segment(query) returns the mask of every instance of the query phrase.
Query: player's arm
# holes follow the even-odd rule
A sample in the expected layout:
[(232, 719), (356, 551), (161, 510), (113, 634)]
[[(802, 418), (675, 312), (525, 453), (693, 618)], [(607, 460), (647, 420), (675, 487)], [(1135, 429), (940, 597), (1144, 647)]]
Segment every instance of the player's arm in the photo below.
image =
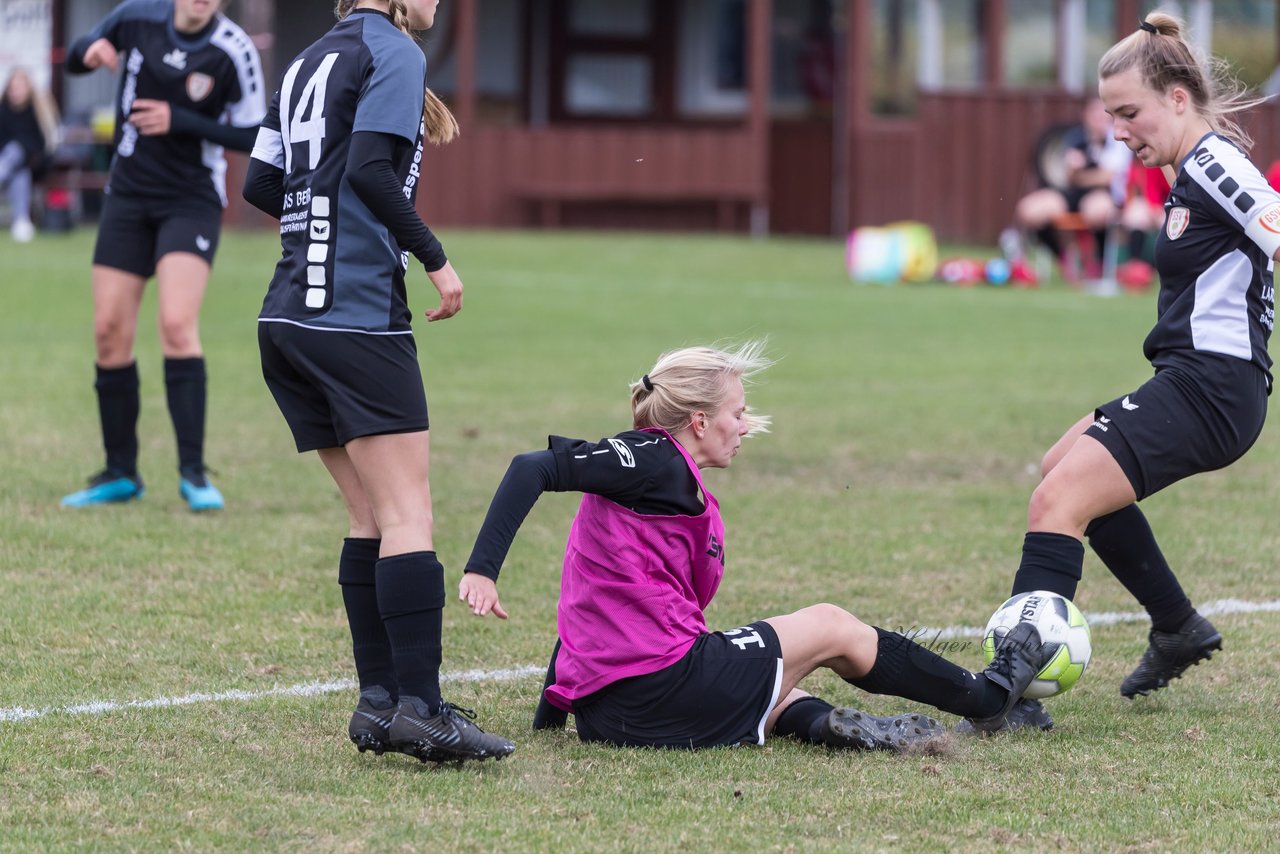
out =
[(233, 35), (228, 51), (234, 73), (228, 81), (229, 95), (221, 116), (215, 117), (162, 100), (141, 98), (134, 100), (128, 120), (146, 137), (169, 134), (195, 137), (233, 150), (249, 152), (254, 146), (258, 128), (267, 111), (259, 56), (253, 44), (242, 33), (238, 38)]
[[(258, 130), (256, 126), (236, 127), (187, 108), (172, 105), (167, 102), (137, 99), (130, 119), (144, 135), (157, 135), (168, 134), (194, 136), (233, 150), (248, 152), (254, 148)], [(150, 130), (139, 123), (134, 117), (149, 109), (168, 113), (168, 128)]]
[(1250, 212), (1244, 227), (1246, 235), (1274, 261), (1280, 260), (1280, 196), (1272, 190), (1258, 202)]
[(506, 614), (497, 603), (496, 581), (518, 529), (543, 492), (588, 492), (622, 503), (631, 502), (646, 489), (654, 473), (655, 465), (666, 461), (627, 445), (622, 439), (605, 440), (595, 443), (552, 436), (547, 450), (522, 454), (513, 459), (493, 499), (467, 564), (460, 587), (460, 596), (477, 616), (484, 616), (491, 608), (498, 617), (505, 619)]
[(352, 135), (346, 169), (347, 178), (357, 196), (389, 230), (401, 248), (413, 254), (424, 267), (441, 296), (441, 306), (427, 313), (428, 320), (446, 319), (460, 310), (462, 302), (462, 283), (448, 261), (441, 244), (417, 213), (393, 167), (393, 159), (403, 155), (412, 142), (395, 134), (373, 131), (357, 131)]
[(136, 0), (130, 0), (119, 5), (90, 31), (72, 43), (66, 52), (65, 69), (69, 74), (85, 74), (104, 66), (114, 72), (118, 69), (119, 32), (121, 23), (131, 17), (136, 17), (141, 3)]
[(242, 192), (246, 201), (276, 219), (280, 218), (283, 212), (284, 190), (284, 151), (279, 119), (279, 92), (274, 97), (262, 125), (257, 131), (257, 136), (250, 159)]
[(348, 181), (358, 197), (395, 237), (398, 245), (419, 260), (429, 274), (441, 270), (448, 262), (441, 244), (423, 221), (406, 195), (393, 167), (393, 158), (412, 145), (408, 140), (387, 133), (365, 131), (352, 134), (346, 169)]

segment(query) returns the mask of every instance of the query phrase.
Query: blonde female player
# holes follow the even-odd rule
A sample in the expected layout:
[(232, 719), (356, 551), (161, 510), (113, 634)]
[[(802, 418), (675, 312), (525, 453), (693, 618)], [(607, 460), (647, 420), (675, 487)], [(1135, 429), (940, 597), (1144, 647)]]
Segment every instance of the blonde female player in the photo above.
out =
[[(582, 491), (584, 495), (566, 546), (557, 623), (559, 639), (543, 696), (560, 713), (573, 712), (581, 739), (606, 744), (689, 748), (762, 743), (770, 732), (836, 748), (900, 750), (942, 734), (938, 722), (918, 714), (879, 717), (831, 705), (799, 689), (798, 684), (818, 667), (827, 667), (863, 691), (907, 697), (972, 719), (978, 728), (995, 729), (1043, 664), (1040, 640), (1029, 622), (1009, 634), (989, 669), (975, 676), (898, 634), (869, 626), (835, 604), (820, 604), (725, 631), (708, 631), (703, 613), (724, 577), (727, 543), (718, 503), (703, 479), (703, 470), (729, 467), (745, 436), (766, 430), (769, 421), (748, 409), (743, 384), (769, 364), (758, 342), (731, 349), (692, 347), (664, 354), (631, 390), (633, 429), (594, 443), (551, 436), (549, 449), (515, 457), (493, 500), (460, 584), (460, 596), (477, 615), (507, 616), (497, 596), (496, 579), (520, 524), (543, 491)], [(543, 705), (534, 726), (564, 721)]]
[[(1274, 321), (1272, 262), (1280, 256), (1280, 199), (1245, 154), (1250, 141), (1229, 115), (1253, 103), (1240, 89), (1206, 74), (1174, 17), (1156, 11), (1101, 58), (1099, 92), (1115, 123), (1114, 133), (1145, 167), (1163, 167), (1171, 186), (1165, 223), (1156, 244), (1156, 265), (1161, 279), (1157, 320), (1142, 348), (1156, 370), (1152, 379), (1078, 420), (1047, 453), (1041, 466), (1045, 476), (1031, 498), (1021, 563), (1012, 585), (1015, 594), (1044, 588), (1073, 599), (1082, 574), (1083, 538), (1152, 617), (1149, 644), (1136, 669), (1120, 684), (1121, 695), (1131, 698), (1158, 690), (1221, 647), (1222, 635), (1192, 605), (1160, 549), (1137, 502), (1188, 476), (1228, 466), (1247, 452), (1262, 431), (1272, 379), (1267, 345)], [(1053, 723), (1039, 701), (1027, 700), (1010, 712), (1005, 726), (1049, 728)]]

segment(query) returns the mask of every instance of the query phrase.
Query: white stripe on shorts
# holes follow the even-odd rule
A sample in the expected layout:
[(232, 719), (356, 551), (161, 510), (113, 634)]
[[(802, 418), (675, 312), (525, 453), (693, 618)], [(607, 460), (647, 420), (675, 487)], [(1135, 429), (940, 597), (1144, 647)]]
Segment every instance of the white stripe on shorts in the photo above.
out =
[(776, 660), (775, 678), (770, 701), (757, 727), (757, 745), (765, 745), (765, 730), (768, 718), (778, 702), (784, 671), (784, 662), (781, 657)]

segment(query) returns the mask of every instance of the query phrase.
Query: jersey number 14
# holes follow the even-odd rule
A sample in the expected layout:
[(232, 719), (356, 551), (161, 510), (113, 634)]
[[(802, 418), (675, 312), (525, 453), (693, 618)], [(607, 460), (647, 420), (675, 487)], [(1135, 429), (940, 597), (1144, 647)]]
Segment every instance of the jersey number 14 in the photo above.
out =
[(315, 170), (321, 157), (323, 141), (325, 137), (325, 122), (324, 109), (329, 75), (338, 56), (337, 52), (326, 54), (319, 65), (304, 86), (295, 107), (291, 106), (293, 87), (304, 60), (299, 58), (287, 71), (282, 82), (280, 97), (281, 111), (280, 122), (284, 143), (285, 173), (292, 173), (293, 145), (304, 143), (308, 145), (308, 170)]

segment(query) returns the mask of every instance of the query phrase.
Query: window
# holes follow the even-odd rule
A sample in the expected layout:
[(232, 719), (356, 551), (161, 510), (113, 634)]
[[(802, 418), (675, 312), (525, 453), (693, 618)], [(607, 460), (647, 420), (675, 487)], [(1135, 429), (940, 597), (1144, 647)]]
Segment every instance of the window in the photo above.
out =
[[(1083, 72), (1084, 90), (1089, 94), (1097, 91), (1097, 70), (1099, 61), (1104, 54), (1117, 40), (1115, 36), (1115, 15), (1114, 0), (1086, 0), (1085, 54)], [(1137, 21), (1133, 26), (1137, 29)]]
[(914, 0), (875, 0), (872, 25), (873, 59), (870, 70), (871, 106), (873, 113), (887, 115), (914, 113), (916, 98), (916, 71), (918, 63), (918, 3)]
[(1003, 83), (1017, 87), (1053, 86), (1058, 82), (1057, 63), (1057, 3), (1053, 0), (1006, 0), (1005, 9), (1006, 30), (1002, 47)]
[(834, 3), (830, 0), (773, 0), (773, 17), (771, 109), (774, 114), (809, 115), (830, 115), (832, 107), (838, 71), (837, 37), (834, 24)]
[(953, 88), (972, 89), (982, 85), (984, 67), (982, 13), (981, 0), (920, 0), (920, 49), (919, 78), (921, 87), (932, 90)]
[(676, 99), (678, 112), (684, 117), (742, 115), (747, 109), (747, 79), (745, 32), (745, 0), (686, 0), (680, 4), (679, 38)]
[(645, 57), (629, 55), (576, 53), (567, 59), (566, 69), (565, 106), (568, 112), (583, 115), (610, 116), (643, 116), (653, 112), (652, 96), (651, 64)]
[(1276, 4), (1271, 0), (1216, 0), (1213, 7), (1212, 52), (1230, 63), (1233, 72), (1243, 82), (1252, 87), (1262, 86), (1276, 67), (1275, 45), (1276, 23)]
[(551, 0), (551, 64), (552, 80), (551, 115), (553, 119), (671, 119), (673, 95), (672, 42), (671, 0)]

